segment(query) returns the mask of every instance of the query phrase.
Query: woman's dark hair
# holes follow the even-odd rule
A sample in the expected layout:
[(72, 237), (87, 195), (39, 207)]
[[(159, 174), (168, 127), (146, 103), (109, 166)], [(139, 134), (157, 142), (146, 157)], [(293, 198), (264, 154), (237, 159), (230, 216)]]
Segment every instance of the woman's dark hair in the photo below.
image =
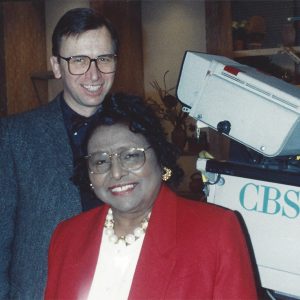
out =
[[(90, 138), (96, 129), (102, 125), (113, 125), (118, 123), (127, 124), (129, 128), (132, 132), (142, 134), (146, 139), (153, 149), (157, 158), (158, 162), (162, 167), (166, 167), (172, 170), (172, 177), (165, 183), (172, 188), (176, 187), (181, 181), (183, 174), (182, 169), (178, 166), (177, 161), (180, 151), (175, 145), (167, 141), (165, 133), (158, 118), (150, 107), (144, 102), (142, 98), (135, 96), (127, 95), (120, 93), (115, 95), (107, 97), (103, 103), (101, 110), (97, 115), (87, 134), (84, 144), (84, 153), (87, 154), (87, 145)], [(89, 182), (87, 166), (85, 159), (80, 159), (75, 165), (75, 172), (73, 177), (73, 181), (82, 188), (86, 190), (89, 186)]]
[(58, 56), (60, 51), (61, 42), (63, 37), (75, 36), (80, 34), (89, 30), (97, 29), (102, 27), (106, 27), (110, 33), (113, 43), (115, 54), (118, 54), (119, 44), (117, 33), (114, 27), (110, 21), (98, 13), (94, 10), (90, 8), (76, 8), (70, 10), (64, 14), (58, 22), (53, 32), (52, 39), (52, 53), (54, 56)]

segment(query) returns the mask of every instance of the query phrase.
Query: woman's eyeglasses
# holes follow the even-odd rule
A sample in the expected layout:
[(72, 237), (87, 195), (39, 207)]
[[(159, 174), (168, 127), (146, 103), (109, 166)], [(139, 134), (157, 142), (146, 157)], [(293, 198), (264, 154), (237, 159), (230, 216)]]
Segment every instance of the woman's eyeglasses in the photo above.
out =
[(128, 170), (136, 170), (140, 168), (144, 165), (146, 159), (145, 152), (152, 147), (150, 146), (146, 148), (132, 148), (126, 149), (118, 153), (111, 153), (111, 154), (104, 152), (99, 152), (93, 153), (85, 157), (88, 161), (88, 166), (90, 173), (94, 174), (103, 174), (107, 172), (111, 169), (112, 161), (112, 157), (117, 157), (118, 160), (122, 168)]

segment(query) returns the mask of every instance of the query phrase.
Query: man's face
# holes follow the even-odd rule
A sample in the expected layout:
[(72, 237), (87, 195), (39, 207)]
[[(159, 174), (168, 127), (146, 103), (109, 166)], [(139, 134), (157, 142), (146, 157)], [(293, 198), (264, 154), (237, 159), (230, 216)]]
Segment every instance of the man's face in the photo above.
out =
[[(78, 113), (84, 116), (89, 116), (94, 113), (102, 102), (109, 91), (113, 83), (115, 73), (105, 74), (101, 73), (97, 68), (94, 62), (91, 64), (90, 68), (85, 74), (79, 75), (73, 75), (69, 73), (67, 61), (52, 56), (50, 60), (54, 74), (56, 78), (61, 78), (64, 86), (64, 99), (71, 108)], [(62, 40), (59, 55), (67, 58), (72, 56), (84, 55), (94, 59), (100, 55), (109, 54), (114, 54), (113, 42), (110, 34), (106, 27), (87, 31), (79, 35), (75, 36), (64, 37)]]

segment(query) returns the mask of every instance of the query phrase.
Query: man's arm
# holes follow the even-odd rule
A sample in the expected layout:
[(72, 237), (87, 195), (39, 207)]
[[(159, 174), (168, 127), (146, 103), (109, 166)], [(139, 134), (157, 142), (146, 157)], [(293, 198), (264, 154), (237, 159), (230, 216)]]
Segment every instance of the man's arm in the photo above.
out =
[(12, 246), (14, 234), (14, 227), (17, 198), (18, 193), (17, 190), (17, 181), (15, 169), (15, 164), (10, 143), (9, 130), (5, 119), (0, 119), (0, 299), (8, 299), (9, 297), (10, 287), (9, 272), (12, 255)]

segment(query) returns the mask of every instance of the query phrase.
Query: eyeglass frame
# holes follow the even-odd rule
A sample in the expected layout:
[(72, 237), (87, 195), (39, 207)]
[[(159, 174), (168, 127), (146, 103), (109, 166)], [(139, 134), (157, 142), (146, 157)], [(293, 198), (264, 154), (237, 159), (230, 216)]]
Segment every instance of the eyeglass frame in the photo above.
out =
[[(116, 70), (115, 70), (111, 72), (105, 72), (101, 71), (97, 63), (97, 60), (102, 57), (109, 56), (111, 56), (114, 60), (117, 56), (117, 54), (102, 54), (104, 55), (100, 55), (95, 58), (90, 58), (89, 56), (85, 55), (76, 55), (68, 57), (64, 57), (60, 55), (57, 55), (57, 57), (66, 61), (67, 61), (68, 66), (68, 70), (70, 74), (75, 75), (82, 75), (89, 71), (89, 70), (91, 66), (92, 62), (95, 62), (95, 64), (97, 68), (97, 70), (104, 74), (111, 74), (116, 72)], [(75, 74), (70, 71), (70, 61), (72, 58), (76, 58), (77, 57), (85, 57), (89, 59), (89, 65), (86, 71), (82, 73), (79, 74)]]
[[(93, 154), (101, 153), (108, 154), (108, 156), (110, 160), (110, 166), (108, 170), (102, 173), (92, 171), (91, 169), (90, 171), (89, 162), (88, 165), (89, 173), (92, 174), (104, 174), (110, 171), (112, 166), (112, 158), (113, 156), (117, 157), (118, 160), (122, 168), (126, 170), (131, 171), (137, 170), (143, 167), (146, 161), (146, 156), (145, 152), (151, 148), (153, 147), (150, 144), (149, 146), (145, 148), (141, 147), (133, 147), (122, 150), (122, 151), (109, 154), (106, 152), (98, 151), (85, 156), (84, 157), (87, 161), (88, 163), (89, 158), (91, 158)], [(138, 150), (143, 152), (144, 158), (142, 165), (137, 168), (127, 168), (123, 166), (122, 162), (119, 157), (121, 153), (128, 151), (130, 150)]]

